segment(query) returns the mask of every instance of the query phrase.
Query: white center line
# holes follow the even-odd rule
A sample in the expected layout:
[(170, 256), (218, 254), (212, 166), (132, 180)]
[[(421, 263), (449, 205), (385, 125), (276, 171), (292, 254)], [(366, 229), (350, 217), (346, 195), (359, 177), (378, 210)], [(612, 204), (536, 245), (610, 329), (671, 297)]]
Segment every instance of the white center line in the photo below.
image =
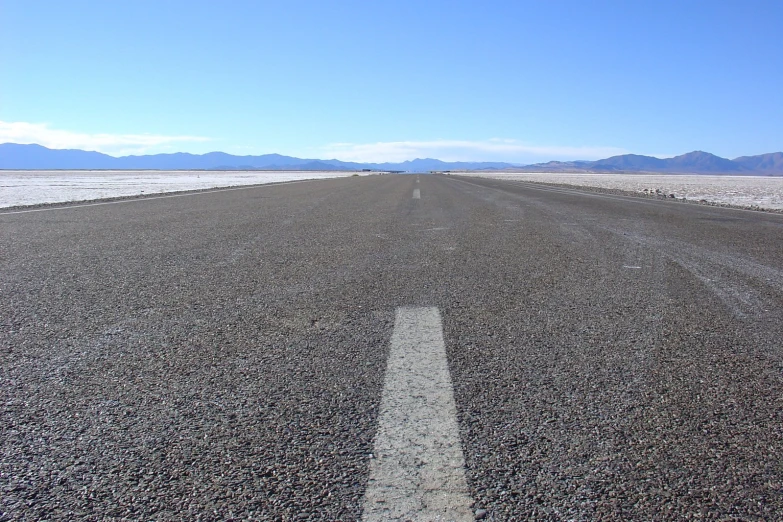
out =
[(380, 410), (379, 425), (374, 444), (375, 458), (371, 461), (369, 479), (365, 495), (363, 521), (473, 521), (474, 517), (471, 510), (472, 500), (468, 492), (451, 380), (448, 368), (439, 310), (434, 307), (397, 308)]
[(413, 190), (413, 199), (419, 199), (421, 198), (420, 189), (417, 188)]

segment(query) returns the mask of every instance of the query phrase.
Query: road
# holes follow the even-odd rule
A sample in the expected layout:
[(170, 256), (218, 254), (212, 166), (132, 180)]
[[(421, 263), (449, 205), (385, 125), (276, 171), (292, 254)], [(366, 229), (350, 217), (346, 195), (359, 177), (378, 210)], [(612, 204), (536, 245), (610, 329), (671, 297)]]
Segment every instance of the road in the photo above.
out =
[[(419, 441), (415, 467), (440, 458), (458, 507), (442, 519), (529, 520), (586, 520), (783, 519), (783, 216), (502, 181), (442, 175), (388, 175), (316, 181), (0, 215), (0, 498), (0, 520), (358, 520), (393, 519), (393, 499), (383, 498), (399, 470), (388, 456), (400, 439)], [(401, 411), (427, 419), (431, 427), (414, 433), (398, 418)], [(425, 509), (409, 519), (434, 519)], [(413, 481), (412, 495), (430, 486)]]

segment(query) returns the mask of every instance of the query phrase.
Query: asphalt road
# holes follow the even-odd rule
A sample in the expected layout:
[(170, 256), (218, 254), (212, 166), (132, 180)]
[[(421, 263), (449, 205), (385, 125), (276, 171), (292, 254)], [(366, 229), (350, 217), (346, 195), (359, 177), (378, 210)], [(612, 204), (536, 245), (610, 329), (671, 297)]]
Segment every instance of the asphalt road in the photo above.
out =
[(403, 307), (427, 307), (440, 313), (471, 506), (488, 520), (783, 520), (783, 216), (499, 181), (428, 175), (362, 177), (265, 186), (206, 194), (0, 215), (0, 520), (361, 520), (396, 312)]

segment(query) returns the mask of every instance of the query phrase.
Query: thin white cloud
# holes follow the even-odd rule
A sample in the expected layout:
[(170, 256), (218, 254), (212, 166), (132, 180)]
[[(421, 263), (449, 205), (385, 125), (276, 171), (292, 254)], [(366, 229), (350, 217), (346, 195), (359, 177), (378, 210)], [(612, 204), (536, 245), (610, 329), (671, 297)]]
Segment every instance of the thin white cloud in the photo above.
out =
[(78, 149), (102, 152), (113, 155), (144, 154), (151, 151), (160, 152), (175, 143), (200, 142), (209, 141), (209, 138), (194, 136), (171, 136), (148, 134), (91, 134), (51, 128), (46, 123), (10, 122), (0, 121), (0, 143), (36, 144), (55, 149)]
[(526, 144), (516, 140), (496, 138), (482, 141), (454, 140), (412, 141), (379, 142), (366, 144), (346, 143), (333, 143), (319, 149), (319, 155), (326, 158), (334, 158), (344, 161), (369, 162), (398, 162), (420, 158), (435, 158), (447, 161), (501, 161), (521, 163), (537, 161), (585, 159), (586, 160), (599, 159), (626, 153), (624, 149), (613, 147), (599, 147), (539, 146)]

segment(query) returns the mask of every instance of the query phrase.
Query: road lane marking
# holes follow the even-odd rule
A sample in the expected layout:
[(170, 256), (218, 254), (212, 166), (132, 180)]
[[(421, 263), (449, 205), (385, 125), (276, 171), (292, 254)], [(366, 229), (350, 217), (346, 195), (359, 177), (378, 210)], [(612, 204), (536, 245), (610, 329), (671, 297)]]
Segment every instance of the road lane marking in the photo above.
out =
[(421, 195), (420, 192), (420, 188), (419, 190), (418, 188), (413, 190), (413, 199), (420, 199)]
[(474, 517), (471, 510), (472, 500), (468, 492), (452, 387), (447, 361), (439, 311), (434, 307), (406, 307), (397, 309), (379, 414), (379, 425), (374, 444), (374, 458), (370, 463), (370, 474), (364, 501), (363, 522), (398, 521), (473, 521)]

